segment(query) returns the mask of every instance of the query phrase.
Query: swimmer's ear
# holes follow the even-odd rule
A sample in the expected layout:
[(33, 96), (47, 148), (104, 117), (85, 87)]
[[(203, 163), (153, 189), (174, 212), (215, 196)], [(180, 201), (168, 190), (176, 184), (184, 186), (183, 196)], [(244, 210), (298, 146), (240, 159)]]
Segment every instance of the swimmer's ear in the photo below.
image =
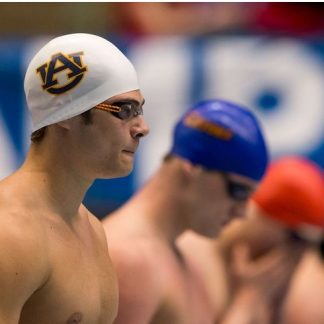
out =
[(183, 169), (185, 173), (186, 174), (191, 176), (195, 176), (201, 174), (203, 170), (203, 168), (201, 166), (193, 164), (190, 161), (186, 160), (182, 160), (183, 165)]

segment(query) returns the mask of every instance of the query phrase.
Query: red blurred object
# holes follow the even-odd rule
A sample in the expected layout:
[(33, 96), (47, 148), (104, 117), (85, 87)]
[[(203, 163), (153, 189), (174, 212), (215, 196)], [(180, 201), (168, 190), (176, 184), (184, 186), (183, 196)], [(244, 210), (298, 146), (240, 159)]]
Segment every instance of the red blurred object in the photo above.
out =
[(324, 178), (322, 169), (312, 162), (303, 158), (295, 157), (286, 157), (272, 163), (269, 168), (258, 189), (252, 197), (258, 206), (269, 216), (293, 228), (300, 226), (298, 225), (306, 224), (324, 227)]
[(265, 3), (257, 8), (259, 9), (255, 13), (255, 19), (251, 27), (257, 31), (261, 32), (281, 34), (286, 34), (300, 36), (323, 34), (324, 28), (324, 3), (306, 3), (308, 2), (298, 3), (294, 3)]

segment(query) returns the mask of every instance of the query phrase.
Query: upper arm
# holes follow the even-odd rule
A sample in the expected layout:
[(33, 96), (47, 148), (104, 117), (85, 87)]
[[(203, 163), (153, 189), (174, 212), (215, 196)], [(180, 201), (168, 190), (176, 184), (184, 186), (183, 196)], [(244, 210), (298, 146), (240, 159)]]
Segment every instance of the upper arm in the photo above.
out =
[(9, 324), (18, 322), (21, 310), (25, 302), (32, 294), (36, 290), (43, 284), (44, 278), (42, 259), (40, 255), (37, 242), (33, 234), (19, 227), (16, 223), (4, 218), (4, 215), (1, 215), (0, 224), (0, 323), (4, 323)]
[(119, 288), (119, 305), (118, 314), (114, 324), (136, 324), (149, 323), (152, 318), (158, 309), (162, 302), (162, 295), (159, 277), (151, 260), (138, 246), (125, 246), (114, 247), (112, 244), (109, 251), (117, 273)]

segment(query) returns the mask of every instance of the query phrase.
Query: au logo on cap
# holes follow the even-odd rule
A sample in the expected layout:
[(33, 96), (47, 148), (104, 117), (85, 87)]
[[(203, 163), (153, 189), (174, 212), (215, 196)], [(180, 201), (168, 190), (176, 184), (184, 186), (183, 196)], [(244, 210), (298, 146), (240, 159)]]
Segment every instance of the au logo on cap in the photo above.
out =
[[(69, 54), (59, 53), (52, 55), (50, 61), (42, 65), (37, 68), (36, 73), (39, 73), (43, 83), (41, 87), (49, 93), (57, 95), (62, 94), (74, 88), (82, 80), (84, 76), (87, 71), (87, 66), (83, 65), (81, 58), (81, 56), (85, 53), (81, 52), (74, 53)], [(57, 75), (59, 73), (63, 71), (66, 73), (66, 79), (62, 82), (58, 80)]]

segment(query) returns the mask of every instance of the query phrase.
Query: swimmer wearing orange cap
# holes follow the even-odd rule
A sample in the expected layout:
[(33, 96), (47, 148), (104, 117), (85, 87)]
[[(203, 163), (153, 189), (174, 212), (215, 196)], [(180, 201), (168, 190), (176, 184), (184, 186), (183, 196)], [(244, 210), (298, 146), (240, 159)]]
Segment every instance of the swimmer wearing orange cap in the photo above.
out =
[[(299, 265), (296, 267), (281, 315), (282, 321), (287, 324), (293, 324), (324, 323), (324, 311), (321, 303), (324, 298), (324, 267), (323, 260), (324, 214), (324, 174), (322, 169), (315, 163), (305, 158), (293, 156), (277, 160), (270, 166), (258, 190), (252, 197), (255, 206), (264, 217), (268, 217), (281, 224), (292, 231), (294, 236), (308, 243)], [(281, 232), (278, 227), (276, 233)], [(265, 236), (267, 231), (263, 228)]]
[[(223, 324), (244, 324), (253, 322), (262, 323), (276, 323), (280, 322), (292, 324), (324, 323), (324, 314), (322, 303), (324, 296), (324, 267), (318, 247), (323, 234), (324, 214), (324, 182), (322, 169), (315, 163), (303, 157), (289, 156), (272, 162), (258, 188), (250, 200), (247, 211), (247, 218), (231, 224), (224, 230), (220, 238), (213, 243), (204, 241), (196, 236), (190, 235), (183, 237), (180, 245), (205, 275), (210, 277), (214, 274), (213, 286), (215, 293), (214, 299), (219, 306), (219, 311), (215, 315), (216, 320)], [(239, 273), (235, 273), (233, 265), (236, 265), (235, 269), (239, 269)], [(224, 316), (225, 307), (227, 311)]]

